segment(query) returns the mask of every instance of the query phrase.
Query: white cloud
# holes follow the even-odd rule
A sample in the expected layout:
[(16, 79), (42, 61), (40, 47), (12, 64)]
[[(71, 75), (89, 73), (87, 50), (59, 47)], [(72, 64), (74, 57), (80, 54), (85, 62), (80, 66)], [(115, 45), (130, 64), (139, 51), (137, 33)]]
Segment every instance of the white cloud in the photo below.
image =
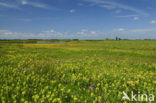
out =
[(8, 30), (0, 30), (0, 33), (4, 33), (9, 31)]
[(122, 9), (132, 11), (140, 15), (148, 16), (149, 14), (141, 10), (137, 9), (134, 7), (133, 7), (119, 3), (117, 2), (105, 0), (85, 0), (83, 1), (89, 2), (95, 5), (95, 6), (104, 7), (102, 8), (116, 9)]
[(78, 32), (58, 32), (53, 29), (50, 29), (52, 30), (43, 31), (39, 33), (31, 33), (19, 32), (15, 32), (8, 30), (0, 30), (0, 38), (3, 39), (73, 39), (77, 38), (80, 39), (84, 39), (88, 38), (95, 37), (97, 36), (97, 32), (95, 31), (89, 31), (85, 29), (83, 29)]
[(75, 13), (75, 11), (76, 10), (72, 9), (68, 12), (73, 13)]
[(118, 31), (124, 31), (126, 29), (122, 28), (119, 28)]
[(116, 10), (115, 13), (117, 14), (121, 13), (121, 10)]
[(138, 20), (140, 18), (138, 17), (134, 17), (133, 20)]
[(112, 32), (122, 32), (126, 30), (123, 28), (120, 28), (112, 30)]
[(52, 6), (47, 5), (41, 2), (38, 2), (34, 0), (17, 0), (14, 2), (6, 2), (8, 3), (4, 2), (0, 2), (0, 6), (3, 7), (17, 9), (21, 9), (21, 6), (27, 6), (25, 5), (29, 6), (32, 6), (33, 7), (46, 9), (55, 10), (61, 10), (59, 9), (58, 9)]
[(49, 9), (49, 7), (45, 4), (39, 2), (35, 2), (26, 0), (20, 0), (20, 3), (23, 5), (28, 5), (33, 7), (42, 8)]
[(97, 32), (96, 31), (92, 31), (89, 33), (93, 34), (97, 34)]
[(128, 30), (123, 28), (118, 28), (120, 29), (116, 29), (109, 31), (103, 31), (89, 30), (83, 29), (77, 32), (58, 32), (53, 29), (45, 31), (42, 31), (38, 33), (31, 33), (19, 32), (15, 32), (8, 30), (0, 30), (0, 38), (3, 39), (100, 39), (111, 38), (115, 38), (116, 36), (121, 38), (136, 39), (156, 39), (156, 28), (150, 28), (136, 29), (132, 29)]
[(156, 24), (156, 20), (153, 20), (149, 23), (153, 24)]
[(130, 32), (137, 33), (146, 33), (155, 32), (156, 34), (156, 28), (146, 28), (144, 29), (134, 29), (130, 30)]
[(29, 39), (35, 37), (35, 34), (31, 33), (26, 33), (18, 32), (14, 32), (7, 30), (0, 30), (0, 38), (3, 39)]
[(83, 3), (79, 3), (76, 5), (80, 6), (84, 6), (84, 4)]
[(51, 29), (50, 31), (51, 33), (55, 32), (55, 30)]
[(18, 9), (20, 8), (16, 5), (7, 3), (1, 2), (0, 1), (0, 6), (8, 8)]
[(99, 5), (99, 7), (100, 7), (108, 9), (112, 9), (116, 8), (112, 5)]
[(29, 4), (28, 3), (28, 2), (24, 0), (22, 0), (21, 3), (23, 5)]
[(133, 18), (133, 20), (138, 20), (139, 19), (139, 15), (124, 15), (122, 16), (118, 16), (116, 17), (125, 18)]
[(83, 29), (75, 34), (79, 35), (86, 35), (86, 31), (87, 30)]
[(124, 18), (137, 17), (139, 15), (125, 15), (121, 16), (116, 16), (119, 17)]

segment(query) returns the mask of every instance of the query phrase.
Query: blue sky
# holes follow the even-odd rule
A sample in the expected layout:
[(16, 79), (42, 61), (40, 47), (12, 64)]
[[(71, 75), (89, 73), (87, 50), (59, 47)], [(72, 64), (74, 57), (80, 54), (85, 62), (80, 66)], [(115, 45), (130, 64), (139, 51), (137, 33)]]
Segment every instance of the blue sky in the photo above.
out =
[(76, 39), (74, 38), (83, 39), (97, 39), (114, 38), (117, 36), (121, 38), (136, 39), (156, 39), (156, 0), (0, 0), (0, 39)]

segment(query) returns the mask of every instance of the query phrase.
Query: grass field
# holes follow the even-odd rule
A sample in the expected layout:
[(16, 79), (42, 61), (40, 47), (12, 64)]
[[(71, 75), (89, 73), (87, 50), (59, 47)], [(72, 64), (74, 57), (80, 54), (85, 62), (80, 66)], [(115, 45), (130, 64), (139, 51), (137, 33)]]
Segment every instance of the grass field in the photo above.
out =
[[(130, 102), (127, 100), (123, 101), (122, 99), (124, 90), (130, 96), (132, 91), (136, 94), (142, 94), (146, 93), (148, 96), (153, 93), (156, 97), (156, 40), (122, 40), (118, 41), (110, 40), (100, 41), (60, 41), (65, 43), (59, 44), (48, 44), (20, 43), (11, 43), (11, 41), (8, 43), (1, 42), (0, 45), (0, 103), (64, 103), (111, 103)], [(147, 101), (145, 97), (143, 101)]]

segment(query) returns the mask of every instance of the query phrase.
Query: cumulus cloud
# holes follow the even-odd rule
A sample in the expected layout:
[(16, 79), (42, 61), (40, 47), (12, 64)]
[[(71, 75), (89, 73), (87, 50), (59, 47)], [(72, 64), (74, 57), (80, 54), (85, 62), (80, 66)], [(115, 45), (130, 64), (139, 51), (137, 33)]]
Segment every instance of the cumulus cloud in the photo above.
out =
[(51, 29), (50, 31), (51, 33), (55, 32), (55, 30)]
[(40, 33), (33, 33), (19, 32), (15, 32), (8, 30), (0, 30), (0, 38), (3, 39), (100, 39), (111, 38), (115, 38), (117, 36), (121, 38), (136, 39), (156, 39), (156, 28), (150, 28), (136, 29), (132, 29), (128, 30), (123, 28), (117, 28), (119, 29), (114, 29), (110, 31), (103, 31), (91, 30), (83, 29), (79, 31), (75, 32), (60, 32), (54, 30), (54, 29), (38, 32)]
[(32, 33), (28, 33), (16, 32), (11, 31), (7, 30), (0, 30), (0, 38), (3, 39), (27, 39), (34, 38), (36, 35)]
[(29, 3), (25, 0), (21, 0), (21, 4), (23, 5), (27, 5)]
[(133, 20), (138, 20), (140, 18), (138, 17), (134, 17)]
[(155, 33), (156, 35), (156, 28), (146, 28), (148, 29), (144, 28), (146, 29), (134, 29), (130, 30), (130, 32), (137, 33)]
[(118, 31), (124, 31), (126, 29), (122, 28), (119, 28)]
[(156, 20), (153, 20), (149, 23), (153, 24), (156, 24)]
[(73, 13), (75, 13), (75, 11), (76, 10), (72, 9), (68, 12)]
[(97, 32), (96, 31), (92, 31), (89, 33), (93, 34), (97, 34)]
[(126, 30), (123, 28), (117, 28), (119, 29), (115, 29), (111, 32), (121, 32)]
[(97, 32), (95, 31), (91, 31), (84, 29), (81, 30), (77, 32), (58, 32), (53, 29), (50, 30), (42, 31), (38, 33), (31, 33), (19, 32), (15, 32), (8, 30), (0, 30), (0, 38), (3, 39), (76, 39), (74, 38), (82, 39), (91, 38), (91, 37), (93, 38), (97, 36)]

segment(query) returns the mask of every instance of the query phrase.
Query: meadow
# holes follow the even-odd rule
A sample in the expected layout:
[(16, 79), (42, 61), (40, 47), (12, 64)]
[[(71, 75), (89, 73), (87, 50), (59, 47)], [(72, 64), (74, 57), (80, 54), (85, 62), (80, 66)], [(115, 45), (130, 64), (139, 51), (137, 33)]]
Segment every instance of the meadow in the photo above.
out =
[[(111, 40), (88, 40), (64, 41), (62, 40), (63, 43), (48, 44), (36, 43), (37, 42), (46, 42), (44, 41), (23, 41), (25, 42), (17, 41), (0, 41), (0, 103), (119, 103), (123, 102), (128, 103), (128, 100), (122, 100), (123, 94), (122, 92), (125, 91), (130, 96), (132, 91), (136, 94), (142, 94), (146, 93), (148, 96), (152, 94), (156, 96), (156, 40), (117, 40), (119, 41)], [(142, 102), (146, 102), (146, 98), (144, 97)]]

